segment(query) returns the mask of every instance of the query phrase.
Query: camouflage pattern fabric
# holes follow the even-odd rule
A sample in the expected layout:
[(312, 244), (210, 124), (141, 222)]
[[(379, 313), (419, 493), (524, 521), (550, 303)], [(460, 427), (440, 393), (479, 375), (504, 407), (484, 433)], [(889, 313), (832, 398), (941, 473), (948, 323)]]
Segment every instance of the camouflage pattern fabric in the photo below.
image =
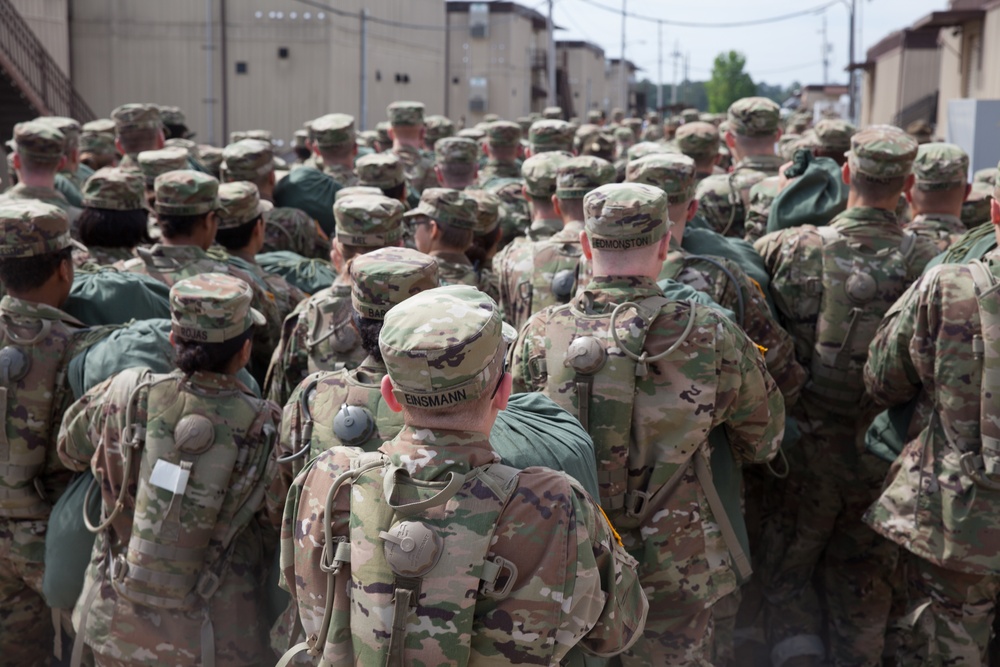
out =
[(128, 172), (112, 168), (104, 168), (97, 171), (85, 182), (82, 193), (84, 206), (90, 208), (121, 211), (138, 210), (145, 208), (146, 204), (144, 184), (142, 178), (132, 172)]
[(150, 104), (130, 103), (119, 106), (111, 111), (111, 117), (115, 124), (115, 129), (118, 134), (132, 129), (159, 129), (163, 126), (158, 106)]
[(440, 224), (447, 225), (454, 228), (475, 231), (478, 224), (478, 206), (474, 198), (458, 190), (437, 187), (428, 189), (422, 193), (418, 206), (403, 214), (404, 219), (416, 217), (426, 217)]
[(309, 122), (309, 139), (320, 148), (330, 148), (355, 144), (356, 136), (353, 116), (340, 113), (324, 115)]
[(217, 207), (218, 180), (207, 174), (191, 170), (179, 170), (167, 172), (155, 178), (155, 210), (157, 214), (166, 215), (191, 216), (204, 214), (212, 211)]
[(396, 155), (402, 163), (407, 184), (408, 191), (418, 195), (428, 188), (438, 187), (438, 180), (434, 168), (434, 158), (432, 153), (410, 146), (405, 145), (392, 148), (392, 153)]
[(22, 183), (18, 183), (4, 192), (0, 196), (0, 203), (20, 201), (39, 201), (49, 205), (58, 207), (66, 214), (72, 225), (78, 219), (81, 212), (79, 208), (72, 206), (63, 194), (53, 188), (41, 186), (28, 186)]
[(412, 101), (397, 101), (390, 104), (387, 108), (387, 115), (391, 125), (406, 126), (424, 125), (424, 104)]
[(289, 251), (307, 258), (327, 259), (330, 251), (330, 240), (316, 222), (306, 212), (293, 208), (276, 207), (264, 212), (265, 232), (265, 239), (262, 252)]
[(360, 158), (356, 163), (356, 172), (358, 176), (358, 185), (374, 187), (383, 190), (387, 190), (398, 186), (405, 182), (403, 165), (397, 156), (392, 153), (377, 153)]
[(849, 150), (851, 146), (851, 138), (858, 130), (849, 122), (842, 119), (824, 119), (817, 122), (814, 129), (820, 148), (827, 152), (839, 152), (843, 153)]
[(749, 192), (749, 202), (746, 214), (744, 237), (746, 241), (753, 243), (767, 232), (767, 226), (772, 203), (779, 193), (780, 177), (776, 176), (770, 176), (753, 185)]
[(740, 99), (730, 105), (727, 116), (730, 131), (736, 134), (751, 137), (762, 137), (775, 135), (780, 128), (780, 107), (770, 99), (759, 97), (750, 97)]
[(915, 159), (918, 153), (918, 144), (914, 139), (895, 126), (885, 125), (873, 125), (851, 136), (851, 149), (848, 153), (848, 163), (853, 172), (883, 179), (905, 176), (910, 173)]
[(747, 157), (735, 164), (732, 171), (727, 174), (709, 176), (699, 183), (696, 196), (699, 201), (699, 210), (712, 229), (726, 236), (743, 237), (745, 233), (746, 212), (749, 206), (750, 188), (767, 177), (778, 175), (778, 171), (784, 160), (778, 155), (756, 155)]
[(273, 147), (270, 142), (253, 139), (244, 139), (225, 147), (222, 154), (223, 160), (222, 170), (226, 181), (247, 181), (256, 182), (262, 179), (274, 171), (274, 156)]
[(950, 189), (966, 184), (969, 165), (969, 156), (957, 145), (939, 142), (923, 144), (919, 147), (913, 163), (913, 171), (916, 189), (930, 191)]
[(156, 178), (162, 174), (172, 171), (185, 169), (187, 165), (187, 153), (181, 148), (165, 148), (160, 150), (143, 151), (138, 154), (136, 159), (148, 188), (153, 189)]
[(904, 229), (916, 235), (932, 241), (940, 252), (944, 252), (954, 242), (968, 230), (960, 217), (950, 215), (934, 213), (919, 215), (905, 225)]
[(553, 119), (546, 119), (533, 123), (528, 134), (528, 141), (533, 155), (551, 151), (572, 151), (574, 135), (573, 127), (564, 121)]
[(676, 130), (675, 142), (682, 153), (696, 159), (700, 159), (708, 157), (713, 157), (717, 154), (720, 141), (719, 132), (714, 124), (700, 122), (686, 123)]
[(25, 157), (48, 163), (55, 163), (64, 155), (68, 140), (67, 136), (55, 126), (36, 120), (19, 123), (14, 127), (13, 138), (15, 152)]
[(352, 187), (359, 184), (359, 179), (357, 174), (354, 169), (345, 165), (336, 164), (334, 165), (324, 164), (323, 172), (332, 178), (338, 184), (342, 187)]

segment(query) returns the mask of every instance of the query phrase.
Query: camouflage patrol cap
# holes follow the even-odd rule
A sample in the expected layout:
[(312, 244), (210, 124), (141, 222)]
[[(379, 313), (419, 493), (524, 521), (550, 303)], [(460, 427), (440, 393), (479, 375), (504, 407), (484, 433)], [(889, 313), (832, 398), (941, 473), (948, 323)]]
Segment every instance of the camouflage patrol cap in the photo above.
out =
[(850, 139), (858, 130), (848, 121), (841, 119), (822, 119), (815, 124), (813, 129), (822, 150), (830, 152), (845, 152), (849, 150), (851, 145)]
[(223, 161), (226, 181), (239, 181), (244, 180), (257, 181), (274, 171), (274, 160), (273, 147), (270, 142), (257, 139), (247, 138), (227, 146), (223, 151)]
[(523, 162), (521, 168), (521, 173), (525, 188), (529, 195), (538, 198), (550, 198), (556, 191), (556, 178), (559, 167), (571, 156), (567, 153), (554, 151), (550, 151), (531, 156)]
[(535, 122), (533, 118), (526, 116), (521, 116), (516, 119), (516, 123), (520, 126), (522, 133), (522, 138), (526, 136), (530, 130), (530, 126)]
[(584, 199), (585, 228), (592, 248), (596, 250), (626, 250), (653, 245), (666, 235), (671, 225), (667, 212), (668, 199), (665, 193), (657, 187), (636, 183), (604, 185), (588, 193)]
[[(792, 145), (788, 147), (792, 154), (797, 150), (803, 149), (812, 151), (824, 149), (815, 129), (816, 128), (809, 128), (802, 133)], [(779, 148), (786, 145), (779, 140)]]
[(309, 132), (303, 129), (295, 131), (293, 135), (292, 146), (295, 148), (307, 148), (307, 141), (309, 137)]
[(103, 118), (84, 123), (81, 128), (81, 134), (103, 134), (114, 138), (116, 125), (114, 120), (110, 118)]
[(463, 285), (452, 285), (428, 290), (409, 298), (387, 312), (379, 339), (380, 349), (397, 399), (403, 406), (431, 410), (445, 409), (489, 395), (502, 379), (506, 349), (517, 338), (513, 327), (503, 322), (497, 305), (491, 298), (474, 287)]
[(521, 126), (513, 122), (500, 120), (494, 122), (489, 125), (486, 131), (486, 136), (487, 140), (491, 146), (500, 147), (514, 147), (519, 145), (521, 140), (522, 134)]
[(229, 143), (231, 144), (247, 139), (247, 132), (243, 131), (231, 131)]
[(364, 156), (356, 161), (355, 168), (359, 181), (359, 185), (372, 187), (387, 190), (398, 186), (405, 182), (404, 165), (397, 155), (391, 152), (383, 152)]
[(644, 123), (641, 118), (633, 118), (625, 118), (621, 124), (631, 130), (636, 137), (638, 139), (642, 131)]
[(157, 150), (146, 151), (140, 152), (136, 158), (144, 178), (147, 187), (152, 188), (158, 176), (173, 171), (186, 169), (188, 163), (187, 159), (188, 155), (184, 149), (177, 147), (170, 147)]
[(378, 133), (373, 130), (358, 131), (356, 140), (359, 146), (361, 146), (374, 149), (374, 145), (378, 138)]
[(335, 113), (322, 116), (310, 122), (309, 127), (309, 137), (316, 145), (322, 148), (330, 148), (352, 144), (356, 142), (355, 121), (352, 116), (340, 113)]
[(477, 207), (477, 224), (474, 231), (477, 236), (489, 234), (495, 230), (499, 224), (500, 216), (500, 210), (502, 203), (500, 197), (493, 193), (485, 190), (467, 190), (463, 193), (475, 200)]
[(35, 121), (27, 121), (15, 125), (13, 134), (14, 146), (15, 150), (19, 155), (46, 162), (57, 162), (64, 154), (66, 143), (66, 137), (61, 131), (52, 125)]
[(208, 169), (214, 173), (219, 173), (224, 160), (224, 153), (223, 149), (213, 146), (199, 143), (198, 147), (199, 159)]
[(166, 215), (188, 216), (201, 215), (214, 210), (217, 206), (218, 180), (207, 174), (192, 170), (176, 170), (158, 176), (155, 181), (155, 210), (157, 214)]
[(10, 200), (0, 203), (0, 259), (11, 258), (27, 258), (57, 252), (72, 245), (67, 215), (61, 208), (37, 200), (25, 199), (23, 200)]
[(456, 135), (456, 137), (470, 139), (476, 142), (482, 141), (486, 136), (486, 131), (483, 129), (472, 127), (470, 128), (465, 128), (459, 131)]
[(446, 137), (437, 141), (434, 147), (436, 164), (462, 164), (469, 165), (476, 164), (478, 160), (479, 150), (477, 143), (470, 139), (462, 137)]
[(696, 158), (714, 157), (718, 152), (720, 137), (718, 129), (713, 123), (697, 121), (684, 124), (677, 129), (675, 136), (675, 140), (678, 147), (683, 154)]
[(626, 169), (626, 182), (650, 185), (660, 189), (665, 193), (669, 204), (677, 204), (687, 202), (694, 197), (696, 185), (696, 165), (692, 158), (683, 154), (662, 153), (650, 155), (628, 163)]
[(90, 208), (122, 211), (143, 209), (146, 205), (144, 180), (137, 172), (108, 167), (100, 169), (90, 176), (84, 184), (82, 190), (82, 202), (84, 207)]
[(391, 124), (385, 121), (376, 124), (375, 129), (377, 136), (377, 142), (387, 145), (392, 144), (392, 139), (389, 134), (389, 129), (391, 128)]
[(680, 112), (680, 116), (684, 123), (695, 122), (699, 121), (701, 116), (701, 112), (697, 109), (692, 107), (693, 108), (685, 108)]
[(547, 119), (534, 122), (529, 131), (529, 143), (533, 152), (537, 153), (545, 151), (557, 151), (562, 150), (568, 152), (572, 150), (574, 138), (574, 132), (571, 125), (561, 120)]
[(613, 165), (604, 159), (594, 156), (577, 156), (566, 159), (558, 165), (556, 179), (556, 195), (561, 199), (582, 199), (587, 193), (596, 188), (615, 181), (616, 177), (616, 171)]
[(659, 154), (670, 152), (665, 145), (660, 143), (647, 141), (636, 143), (629, 147), (626, 154), (629, 161), (637, 160), (648, 155)]
[(992, 186), (997, 182), (997, 168), (989, 167), (975, 171), (973, 175), (973, 183), (987, 183)]
[(179, 107), (173, 106), (159, 106), (159, 110), (161, 122), (165, 125), (173, 125), (186, 126), (187, 124), (185, 115)]
[(111, 155), (116, 152), (116, 148), (114, 139), (114, 135), (109, 136), (102, 133), (84, 133), (80, 135), (79, 144), (79, 149), (81, 153), (93, 153), (99, 155)]
[(587, 121), (594, 124), (601, 124), (603, 121), (603, 114), (600, 110), (592, 109), (587, 112)]
[(543, 109), (542, 114), (543, 118), (550, 119), (562, 119), (563, 115), (563, 108), (556, 106), (550, 106)]
[(361, 195), (370, 195), (383, 196), (384, 194), (380, 188), (376, 187), (359, 185), (342, 188), (335, 193), (335, 203), (340, 200), (349, 197)]
[(111, 116), (115, 123), (116, 133), (139, 129), (162, 129), (162, 122), (159, 110), (155, 105), (150, 104), (130, 103), (118, 107), (111, 112)]
[(216, 210), (218, 218), (218, 230), (232, 229), (248, 223), (262, 216), (267, 208), (261, 200), (257, 186), (250, 182), (244, 181), (222, 183), (218, 188), (218, 202)]
[(474, 199), (462, 191), (445, 188), (427, 188), (422, 193), (418, 206), (404, 214), (405, 218), (425, 216), (437, 222), (457, 229), (476, 230), (478, 223), (478, 207)]
[(253, 130), (248, 130), (244, 133), (246, 139), (254, 139), (269, 142), (273, 142), (273, 136), (270, 131), (262, 129), (251, 129)]
[(454, 124), (450, 119), (445, 116), (437, 114), (425, 117), (426, 138), (430, 145), (434, 145), (439, 139), (454, 136), (455, 132)]
[(404, 207), (398, 200), (386, 197), (380, 193), (349, 196), (336, 200), (333, 207), (336, 224), (336, 238), (345, 245), (370, 248), (394, 245), (403, 235), (402, 218)]
[(748, 97), (738, 100), (729, 106), (728, 114), (729, 130), (735, 134), (750, 137), (764, 137), (776, 134), (780, 127), (780, 108), (777, 103), (767, 98), (759, 97)]
[(416, 126), (424, 124), (424, 104), (414, 101), (397, 101), (390, 104), (387, 108), (387, 114), (391, 125), (402, 126)]
[(777, 153), (787, 161), (792, 160), (797, 147), (797, 143), (802, 137), (801, 135), (792, 133), (784, 133), (779, 139), (777, 143)]
[(500, 115), (493, 113), (488, 113), (483, 115), (483, 122), (487, 123), (491, 123), (500, 120)]
[(67, 152), (78, 145), (78, 141), (82, 130), (81, 124), (73, 118), (58, 116), (41, 116), (35, 119), (35, 121), (50, 125), (62, 132), (66, 139), (67, 145)]
[(404, 247), (386, 247), (354, 258), (350, 266), (352, 306), (364, 318), (382, 320), (390, 309), (418, 293), (437, 287), (439, 283), (437, 261), (429, 255)]
[(616, 142), (623, 145), (633, 145), (636, 141), (636, 137), (634, 132), (628, 127), (618, 127), (614, 129), (613, 135)]
[(967, 227), (971, 228), (990, 221), (991, 214), (990, 210), (994, 195), (992, 184), (980, 182), (973, 185), (961, 208), (961, 220)]
[(853, 135), (851, 139), (851, 150), (847, 154), (850, 171), (871, 177), (885, 179), (905, 176), (910, 174), (913, 162), (917, 153), (918, 143), (898, 127), (887, 125), (873, 125)]
[(180, 148), (186, 151), (189, 157), (193, 160), (200, 160), (200, 155), (197, 144), (190, 139), (178, 137), (174, 137), (165, 141), (164, 147)]
[(625, 111), (618, 107), (614, 107), (611, 112), (611, 117), (614, 122), (620, 123), (625, 117)]
[(241, 279), (222, 273), (206, 273), (179, 281), (170, 288), (169, 299), (171, 318), (171, 331), (183, 340), (199, 343), (221, 343), (240, 336), (253, 326), (261, 326), (267, 323), (262, 313), (251, 307), (253, 294), (249, 285)]
[(916, 189), (923, 191), (944, 190), (967, 184), (969, 164), (969, 155), (957, 145), (940, 142), (933, 142), (920, 145), (913, 166)]

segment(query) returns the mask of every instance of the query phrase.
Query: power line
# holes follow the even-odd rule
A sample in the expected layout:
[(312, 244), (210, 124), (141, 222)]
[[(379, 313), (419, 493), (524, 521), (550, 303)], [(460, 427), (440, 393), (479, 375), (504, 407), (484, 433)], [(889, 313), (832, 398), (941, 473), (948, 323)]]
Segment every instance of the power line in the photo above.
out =
[[(677, 21), (628, 12), (625, 14), (630, 18), (680, 27), (701, 28), (738, 28), (779, 22), (821, 12), (834, 5), (838, 4), (839, 0), (831, 0), (825, 3), (812, 8), (772, 17), (735, 22), (699, 22)], [(621, 10), (604, 4), (595, 0), (580, 0), (586, 4), (620, 15), (622, 14)]]

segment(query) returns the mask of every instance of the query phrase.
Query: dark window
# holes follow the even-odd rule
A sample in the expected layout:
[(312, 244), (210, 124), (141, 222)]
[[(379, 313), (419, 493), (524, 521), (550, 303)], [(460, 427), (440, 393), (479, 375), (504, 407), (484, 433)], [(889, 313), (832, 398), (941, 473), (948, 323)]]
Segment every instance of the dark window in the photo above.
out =
[(248, 64), (244, 61), (237, 61), (236, 64), (236, 74), (246, 74), (248, 71)]
[(278, 55), (279, 59), (287, 59), (289, 56), (289, 49), (286, 47), (279, 47), (278, 51)]

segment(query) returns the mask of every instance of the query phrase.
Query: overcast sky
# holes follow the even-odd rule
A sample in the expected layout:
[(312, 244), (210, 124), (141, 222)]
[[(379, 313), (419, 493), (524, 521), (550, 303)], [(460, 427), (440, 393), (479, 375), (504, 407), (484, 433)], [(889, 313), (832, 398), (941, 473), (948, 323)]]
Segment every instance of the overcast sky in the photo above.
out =
[[(663, 25), (663, 83), (673, 82), (674, 61), (670, 56), (677, 44), (681, 53), (689, 56), (690, 78), (694, 81), (708, 79), (715, 55), (734, 48), (747, 56), (747, 69), (755, 81), (787, 85), (794, 81), (804, 84), (823, 83), (822, 44), (823, 16), (827, 17), (827, 39), (831, 45), (829, 74), (830, 82), (847, 82), (844, 68), (848, 61), (848, 0), (841, 0), (822, 12), (764, 25), (733, 28), (700, 28)], [(827, 4), (829, 0), (627, 0), (628, 12), (667, 20), (704, 23), (748, 21), (798, 12)], [(866, 50), (891, 32), (908, 26), (928, 13), (947, 9), (947, 0), (857, 0), (858, 20), (856, 59), (864, 61)], [(602, 46), (608, 58), (621, 56), (621, 17), (581, 0), (554, 0), (554, 22), (564, 30), (555, 32), (558, 40), (586, 40)], [(626, 26), (626, 57), (644, 70), (638, 76), (656, 82), (658, 78), (658, 32), (656, 23), (629, 17)], [(598, 4), (621, 9), (622, 0), (592, 0)], [(547, 10), (546, 0), (525, 2), (544, 14)], [(679, 78), (683, 79), (683, 62), (679, 60)]]

